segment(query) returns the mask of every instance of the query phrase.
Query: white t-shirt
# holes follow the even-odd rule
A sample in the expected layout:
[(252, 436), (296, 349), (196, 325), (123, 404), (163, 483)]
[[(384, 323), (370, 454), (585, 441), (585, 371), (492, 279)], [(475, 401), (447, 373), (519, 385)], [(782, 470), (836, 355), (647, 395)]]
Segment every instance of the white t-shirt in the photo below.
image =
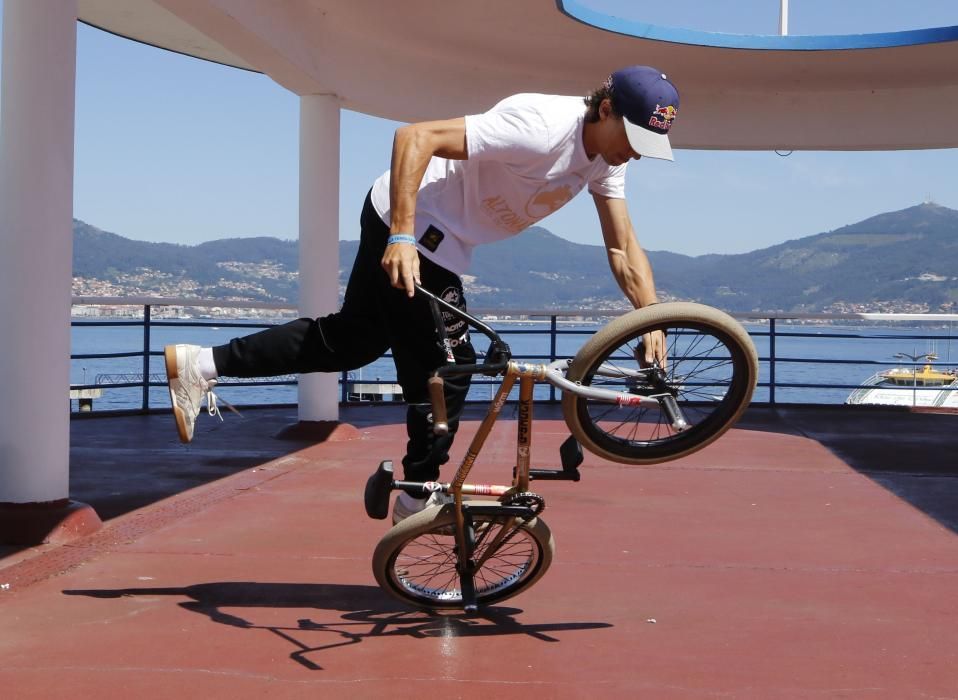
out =
[[(485, 114), (465, 116), (467, 161), (432, 157), (418, 191), (414, 232), (421, 253), (449, 271), (462, 275), (468, 268), (473, 247), (513, 236), (560, 208), (588, 184), (589, 191), (613, 198), (624, 198), (625, 166), (609, 166), (601, 156), (588, 159), (582, 140), (586, 107), (581, 97), (521, 94), (506, 98)], [(390, 222), (389, 199), (390, 171), (385, 172), (374, 184), (370, 201), (387, 226)], [(423, 238), (423, 234), (432, 225), (445, 234), (437, 245), (435, 236)]]

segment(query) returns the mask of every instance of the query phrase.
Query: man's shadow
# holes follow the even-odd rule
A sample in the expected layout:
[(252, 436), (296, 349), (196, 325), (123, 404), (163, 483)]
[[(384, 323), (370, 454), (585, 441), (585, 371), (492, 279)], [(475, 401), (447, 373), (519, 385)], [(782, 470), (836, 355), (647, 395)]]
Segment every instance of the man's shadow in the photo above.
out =
[[(612, 627), (608, 622), (573, 622), (524, 625), (514, 618), (523, 611), (517, 608), (495, 607), (481, 608), (478, 614), (469, 616), (457, 610), (440, 612), (411, 609), (392, 599), (378, 587), (361, 585), (237, 582), (213, 582), (182, 587), (64, 590), (64, 594), (106, 599), (130, 596), (176, 596), (190, 599), (179, 603), (183, 609), (202, 614), (214, 622), (247, 629), (264, 629), (284, 639), (297, 648), (289, 657), (312, 671), (323, 667), (308, 657), (324, 650), (357, 644), (368, 637), (406, 637), (417, 638), (495, 636), (523, 634), (545, 642), (561, 641), (548, 633)], [(223, 610), (227, 608), (272, 609), (313, 608), (322, 611), (344, 612), (339, 618), (328, 622), (316, 621), (308, 618), (298, 619), (295, 625), (260, 625)], [(302, 641), (303, 633), (334, 632), (339, 641), (315, 646)]]

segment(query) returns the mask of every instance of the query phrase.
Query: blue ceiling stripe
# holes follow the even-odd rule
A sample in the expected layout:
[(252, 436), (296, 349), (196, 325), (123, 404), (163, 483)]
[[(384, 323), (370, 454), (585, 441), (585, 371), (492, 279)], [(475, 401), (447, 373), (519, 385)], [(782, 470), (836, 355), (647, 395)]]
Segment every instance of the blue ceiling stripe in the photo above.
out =
[(662, 26), (616, 17), (591, 9), (578, 0), (556, 0), (558, 9), (564, 14), (577, 21), (603, 30), (628, 36), (665, 42), (708, 47), (755, 50), (812, 51), (869, 49), (919, 45), (954, 41), (958, 40), (958, 26), (954, 26), (893, 32), (852, 35), (787, 36), (771, 35), (743, 35), (707, 32)]

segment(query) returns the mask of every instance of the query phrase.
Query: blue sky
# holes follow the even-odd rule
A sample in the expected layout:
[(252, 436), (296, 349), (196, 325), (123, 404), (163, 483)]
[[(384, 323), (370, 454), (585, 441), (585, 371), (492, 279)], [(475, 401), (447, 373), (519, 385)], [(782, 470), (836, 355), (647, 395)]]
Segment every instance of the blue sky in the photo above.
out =
[[(288, 239), (297, 238), (298, 188), (298, 98), (261, 75), (224, 67), (145, 46), (78, 25), (75, 216), (95, 226), (134, 239), (192, 244), (224, 237), (269, 235)], [(864, 152), (796, 152), (785, 158), (769, 152), (678, 151), (675, 164), (645, 160), (631, 165), (626, 194), (639, 239), (646, 248), (684, 253), (742, 252), (825, 231), (883, 212), (915, 205), (928, 198), (958, 210), (958, 149), (934, 151)], [(918, 0), (908, 3), (879, 0), (790, 0), (790, 34), (866, 33), (958, 24), (958, 3), (953, 0)], [(700, 1), (674, 0), (666, 5), (590, 0), (592, 5), (627, 18), (694, 29), (742, 33), (777, 33), (778, 0)], [(360, 205), (371, 183), (388, 165), (392, 133), (398, 124), (344, 110), (342, 121), (341, 238), (357, 238)], [(579, 243), (601, 243), (591, 199), (581, 196), (541, 223), (558, 235)]]

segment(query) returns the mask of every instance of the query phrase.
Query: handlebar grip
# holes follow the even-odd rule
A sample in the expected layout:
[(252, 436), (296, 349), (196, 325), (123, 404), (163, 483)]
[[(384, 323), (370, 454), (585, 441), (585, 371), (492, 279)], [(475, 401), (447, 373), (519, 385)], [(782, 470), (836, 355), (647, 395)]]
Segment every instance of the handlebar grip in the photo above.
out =
[(433, 431), (435, 435), (446, 435), (449, 431), (444, 392), (444, 382), (442, 377), (436, 376), (428, 378), (428, 389), (432, 407), (433, 425)]

